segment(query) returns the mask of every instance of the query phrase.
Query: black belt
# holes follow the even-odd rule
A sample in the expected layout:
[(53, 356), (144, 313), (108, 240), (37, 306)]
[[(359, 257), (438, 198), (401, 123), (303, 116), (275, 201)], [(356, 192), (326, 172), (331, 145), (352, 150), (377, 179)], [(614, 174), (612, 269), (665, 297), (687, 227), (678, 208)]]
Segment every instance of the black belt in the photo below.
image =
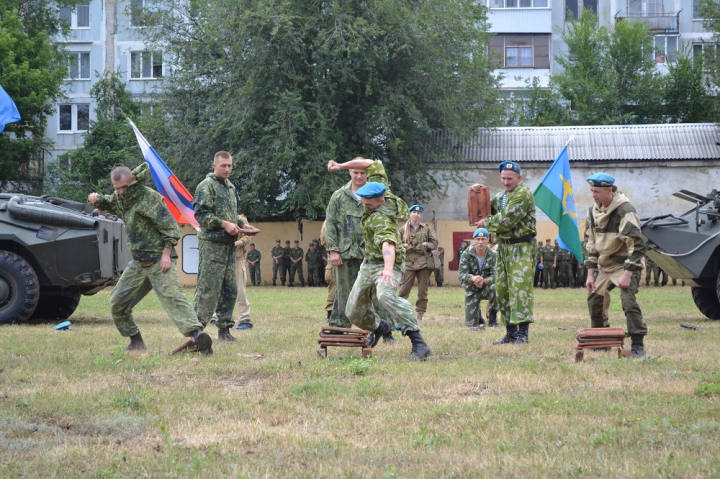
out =
[(501, 242), (505, 244), (516, 244), (530, 242), (534, 240), (535, 236), (536, 235), (528, 235), (523, 237), (517, 238), (510, 238), (512, 239), (502, 238), (498, 239), (499, 242)]

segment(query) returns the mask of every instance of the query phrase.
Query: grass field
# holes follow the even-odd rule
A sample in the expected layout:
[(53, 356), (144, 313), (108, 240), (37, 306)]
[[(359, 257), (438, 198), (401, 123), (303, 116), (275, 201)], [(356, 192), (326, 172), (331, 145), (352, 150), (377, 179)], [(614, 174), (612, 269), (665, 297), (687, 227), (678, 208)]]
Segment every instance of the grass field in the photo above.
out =
[[(409, 362), (410, 340), (400, 337), (398, 346), (377, 345), (372, 359), (361, 359), (354, 350), (331, 348), (326, 361), (316, 358), (316, 338), (324, 319), (324, 290), (320, 288), (249, 288), (254, 330), (234, 332), (240, 342), (214, 344), (214, 356), (168, 355), (183, 339), (151, 293), (135, 310), (147, 346), (156, 354), (136, 355), (123, 352), (128, 340), (120, 337), (108, 315), (108, 291), (82, 299), (69, 331), (55, 332), (52, 325), (14, 325), (0, 328), (0, 478), (101, 477), (383, 478), (490, 477), (719, 477), (720, 465), (720, 321), (704, 320), (691, 301), (689, 288), (669, 287), (643, 289), (638, 297), (651, 333), (646, 339), (647, 358), (619, 361), (615, 353), (587, 352), (583, 363), (575, 363), (571, 354), (575, 332), (564, 327), (588, 327), (585, 293), (580, 290), (538, 290), (535, 299), (536, 322), (530, 329), (530, 346), (492, 346), (503, 330), (465, 331), (461, 289), (431, 288), (429, 310), (420, 327), (434, 354), (424, 363)], [(618, 295), (614, 291), (611, 326), (625, 326)], [(680, 328), (681, 322), (699, 325), (699, 332)]]

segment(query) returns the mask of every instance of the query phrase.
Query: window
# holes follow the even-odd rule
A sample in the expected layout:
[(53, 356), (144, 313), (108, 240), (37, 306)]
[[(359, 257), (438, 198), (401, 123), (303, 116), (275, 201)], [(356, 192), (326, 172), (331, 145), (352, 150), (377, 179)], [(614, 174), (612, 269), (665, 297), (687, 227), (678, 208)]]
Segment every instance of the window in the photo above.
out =
[(548, 7), (548, 0), (490, 0), (489, 2), (490, 8), (504, 9), (519, 8), (544, 8)]
[(61, 7), (59, 12), (61, 21), (65, 22), (70, 28), (75, 29), (90, 28), (90, 4), (78, 4), (73, 11), (70, 7)]
[(693, 19), (701, 19), (703, 18), (702, 14), (700, 10), (700, 0), (693, 0)]
[(87, 131), (89, 128), (89, 124), (90, 104), (59, 104), (59, 132), (67, 133), (70, 132), (78, 132)]
[(654, 16), (659, 15), (664, 13), (664, 9), (663, 0), (628, 0), (628, 16), (637, 17)]
[(130, 22), (131, 26), (138, 27), (144, 26), (143, 18), (143, 14), (144, 0), (130, 0)]
[(678, 43), (678, 36), (667, 36), (659, 35), (654, 37), (654, 60), (658, 63), (674, 62), (676, 60)]
[(549, 35), (515, 34), (500, 34), (491, 38), (490, 43), (490, 50), (500, 62), (497, 68), (549, 68)]
[(71, 52), (69, 61), (68, 62), (68, 78), (74, 80), (90, 80), (90, 52)]
[(693, 61), (702, 65), (704, 70), (711, 70), (714, 66), (716, 64), (717, 56), (720, 51), (718, 44), (708, 43), (692, 44)]
[(565, 0), (565, 21), (568, 22), (579, 18), (581, 13), (584, 9), (590, 10), (593, 14), (597, 15), (597, 0)]
[(131, 79), (157, 79), (162, 78), (162, 54), (155, 52), (131, 52)]

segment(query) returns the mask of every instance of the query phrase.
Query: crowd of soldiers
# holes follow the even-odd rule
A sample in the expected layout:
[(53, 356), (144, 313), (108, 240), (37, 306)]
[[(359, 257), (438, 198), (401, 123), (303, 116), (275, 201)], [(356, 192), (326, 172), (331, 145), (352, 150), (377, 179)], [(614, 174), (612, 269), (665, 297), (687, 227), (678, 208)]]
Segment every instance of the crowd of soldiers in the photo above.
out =
[[(308, 286), (313, 287), (328, 286), (324, 273), (327, 263), (327, 252), (320, 239), (312, 239), (306, 252), (301, 248), (298, 240), (294, 240), (294, 246), (290, 248), (290, 241), (286, 240), (284, 249), (279, 238), (271, 251), (273, 268), (272, 281), (272, 286), (277, 286), (278, 275), (282, 286), (291, 287), (295, 285), (295, 277), (297, 273), (301, 288), (306, 286), (303, 271), (303, 258), (307, 264)], [(253, 285), (260, 285), (259, 263), (257, 267), (258, 275), (257, 284), (253, 280)]]

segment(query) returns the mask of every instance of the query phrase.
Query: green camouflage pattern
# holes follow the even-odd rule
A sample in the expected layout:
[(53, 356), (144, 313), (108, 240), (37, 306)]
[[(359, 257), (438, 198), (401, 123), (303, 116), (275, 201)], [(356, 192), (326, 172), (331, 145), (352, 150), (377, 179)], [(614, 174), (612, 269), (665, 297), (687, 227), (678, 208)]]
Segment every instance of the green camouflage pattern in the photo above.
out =
[(555, 259), (556, 251), (554, 247), (550, 246), (551, 247), (546, 246), (542, 248), (543, 268), (542, 279), (543, 287), (546, 288), (555, 284), (556, 279), (555, 270), (553, 266)]
[(204, 180), (199, 183), (195, 191), (193, 205), (195, 213), (195, 217), (201, 228), (197, 239), (223, 243), (234, 243), (236, 236), (229, 235), (222, 227), (222, 221), (238, 222), (237, 204), (235, 186), (229, 181), (224, 181), (216, 177), (213, 173), (209, 173)]
[[(299, 247), (294, 247), (290, 249), (289, 258), (291, 259), (290, 264), (289, 284), (292, 285), (294, 284), (294, 279), (297, 273), (298, 278), (301, 284), (304, 286), (305, 282), (303, 271), (303, 262), (304, 250)], [(300, 260), (296, 262), (291, 260)]]
[(174, 247), (180, 238), (180, 232), (177, 223), (165, 204), (161, 194), (142, 185), (142, 181), (137, 179), (128, 186), (125, 194), (121, 197), (115, 192), (111, 195), (100, 195), (97, 205), (99, 209), (115, 214), (124, 221), (128, 246), (132, 258), (138, 261), (159, 261), (165, 248), (171, 250), (171, 258), (177, 257)]
[(380, 160), (374, 160), (372, 164), (365, 169), (367, 180), (369, 182), (376, 182), (381, 183), (388, 188), (384, 195), (387, 207), (395, 217), (399, 225), (409, 219), (409, 208), (405, 201), (393, 194), (390, 188), (390, 184), (389, 179), (382, 163)]
[(338, 252), (343, 260), (350, 259), (363, 259), (363, 234), (360, 225), (364, 210), (363, 205), (352, 192), (351, 187), (352, 183), (348, 182), (347, 184), (333, 193), (326, 209), (326, 234), (327, 252)]
[(557, 272), (558, 276), (557, 281), (561, 283), (570, 283), (572, 280), (572, 264), (573, 254), (569, 251), (561, 248), (557, 250)]
[(280, 278), (283, 283), (285, 282), (284, 265), (284, 250), (281, 246), (277, 246), (272, 248), (271, 252), (273, 269), (272, 278), (273, 283), (275, 283), (277, 278), (278, 272), (280, 272)]
[(315, 286), (320, 283), (320, 279), (318, 275), (321, 262), (321, 254), (319, 250), (315, 248), (313, 249), (309, 249), (305, 255), (305, 261), (307, 265), (308, 275), (308, 284), (311, 286)]
[(383, 262), (382, 244), (385, 242), (395, 245), (395, 262), (399, 264), (404, 263), (405, 257), (405, 252), (395, 218), (392, 212), (384, 204), (375, 210), (363, 214), (361, 223), (365, 244), (365, 257), (368, 262)]
[[(479, 326), (481, 317), (482, 317), (480, 305), (481, 300), (488, 300), (490, 311), (498, 311), (499, 307), (496, 293), (494, 273), (497, 260), (497, 253), (488, 247), (485, 256), (482, 271), (480, 271), (477, 260), (476, 249), (471, 246), (465, 250), (460, 260), (458, 277), (465, 291), (465, 318), (466, 326), (471, 327)], [(484, 284), (482, 288), (478, 288), (472, 281), (471, 276), (482, 276), (490, 284)]]
[(194, 307), (198, 320), (206, 327), (215, 312), (217, 316), (217, 328), (223, 328), (235, 326), (232, 315), (237, 296), (238, 290), (236, 272), (236, 261), (234, 244), (223, 243), (204, 240), (199, 240), (199, 260), (196, 291), (194, 301)]
[(262, 281), (261, 278), (261, 269), (260, 265), (261, 255), (260, 251), (256, 249), (255, 250), (251, 250), (247, 252), (246, 257), (249, 270), (250, 278), (252, 285), (260, 285)]
[(433, 273), (436, 283), (443, 284), (444, 282), (444, 257), (445, 251), (443, 247), (438, 247), (438, 256), (440, 260), (440, 265)]
[[(485, 226), (488, 231), (496, 234), (496, 240), (518, 238), (529, 236), (536, 237), (535, 201), (532, 192), (522, 181), (509, 195), (503, 209), (499, 208), (504, 192), (500, 192), (491, 199), (491, 215), (486, 218)], [(537, 249), (534, 244), (532, 250)]]
[(503, 324), (508, 325), (514, 325), (533, 322), (533, 311), (534, 293), (533, 288), (534, 260), (537, 246), (533, 240), (529, 242), (507, 245), (503, 243), (499, 243), (496, 270), (496, 292)]

